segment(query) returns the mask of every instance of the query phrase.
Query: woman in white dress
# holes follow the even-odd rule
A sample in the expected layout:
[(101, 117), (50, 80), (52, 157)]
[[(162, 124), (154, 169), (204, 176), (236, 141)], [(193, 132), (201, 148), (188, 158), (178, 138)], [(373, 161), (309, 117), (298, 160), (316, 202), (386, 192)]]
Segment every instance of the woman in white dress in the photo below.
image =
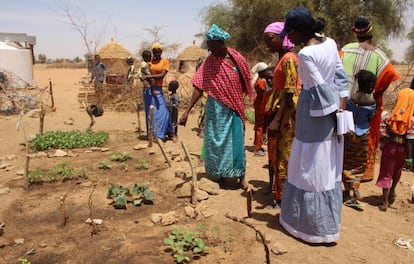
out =
[(288, 179), (284, 186), (279, 220), (282, 226), (293, 236), (309, 243), (335, 243), (339, 238), (339, 229), (341, 217), (342, 199), (342, 189), (343, 137), (336, 134), (336, 112), (345, 109), (345, 103), (348, 96), (348, 80), (339, 57), (336, 42), (332, 39), (324, 36), (322, 32), (325, 25), (325, 20), (321, 18), (315, 20), (308, 9), (301, 7), (297, 7), (290, 10), (285, 18), (285, 27), (280, 35), (281, 39), (286, 35), (296, 45), (305, 44), (298, 54), (299, 62), (299, 73), (303, 86), (298, 102), (296, 114), (296, 129), (288, 169)]

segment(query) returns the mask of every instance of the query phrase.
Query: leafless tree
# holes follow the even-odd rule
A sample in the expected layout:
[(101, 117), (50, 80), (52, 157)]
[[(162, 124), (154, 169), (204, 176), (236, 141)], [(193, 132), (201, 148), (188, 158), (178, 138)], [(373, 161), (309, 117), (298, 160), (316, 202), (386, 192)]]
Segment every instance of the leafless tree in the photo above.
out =
[[(96, 25), (94, 19), (89, 19), (83, 11), (78, 8), (76, 8), (75, 12), (68, 2), (65, 6), (58, 6), (62, 12), (62, 16), (66, 18), (65, 19), (64, 23), (71, 25), (73, 29), (79, 33), (86, 48), (88, 54), (92, 54), (96, 53), (97, 49), (100, 45), (105, 36), (110, 19), (109, 19), (101, 26)], [(99, 28), (99, 30), (95, 30), (97, 33), (92, 36), (91, 29), (96, 29)], [(95, 24), (94, 27), (91, 25)]]

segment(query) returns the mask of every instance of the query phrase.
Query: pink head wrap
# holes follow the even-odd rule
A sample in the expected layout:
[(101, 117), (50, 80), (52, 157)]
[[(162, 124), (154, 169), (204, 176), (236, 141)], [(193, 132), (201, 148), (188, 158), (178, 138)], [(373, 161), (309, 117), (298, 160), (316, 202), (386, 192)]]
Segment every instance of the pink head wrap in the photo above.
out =
[[(265, 28), (264, 33), (270, 32), (271, 33), (273, 33), (279, 35), (282, 31), (284, 27), (284, 22), (275, 22), (270, 24)], [(286, 35), (283, 40), (282, 45), (285, 49), (290, 50), (294, 48), (295, 46), (288, 38)]]

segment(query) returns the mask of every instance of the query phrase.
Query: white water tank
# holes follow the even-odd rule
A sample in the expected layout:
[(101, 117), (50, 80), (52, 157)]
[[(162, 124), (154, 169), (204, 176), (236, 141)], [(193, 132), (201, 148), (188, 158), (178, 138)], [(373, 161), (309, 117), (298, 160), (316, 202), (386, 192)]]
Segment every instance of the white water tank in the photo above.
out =
[[(5, 74), (12, 74), (19, 80), (13, 84), (19, 86), (23, 85), (25, 86), (28, 84), (31, 85), (33, 80), (33, 59), (31, 50), (20, 46), (12, 42), (0, 41), (0, 71), (6, 71)], [(27, 84), (24, 85), (23, 81)]]

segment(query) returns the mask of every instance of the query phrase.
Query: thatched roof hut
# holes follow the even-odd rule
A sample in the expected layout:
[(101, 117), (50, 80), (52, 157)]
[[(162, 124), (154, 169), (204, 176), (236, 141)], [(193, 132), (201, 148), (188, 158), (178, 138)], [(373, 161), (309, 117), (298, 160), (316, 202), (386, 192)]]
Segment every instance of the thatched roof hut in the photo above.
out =
[(105, 45), (96, 53), (100, 55), (102, 62), (106, 65), (108, 69), (110, 74), (125, 75), (127, 74), (129, 66), (127, 65), (126, 60), (128, 57), (132, 55), (127, 49), (120, 44), (111, 39), (111, 41)]
[(198, 61), (200, 57), (206, 57), (207, 55), (207, 50), (203, 49), (199, 47), (195, 44), (194, 40), (192, 45), (186, 48), (177, 56), (176, 60), (178, 63), (178, 71), (182, 73), (191, 72), (195, 72), (196, 67)]

